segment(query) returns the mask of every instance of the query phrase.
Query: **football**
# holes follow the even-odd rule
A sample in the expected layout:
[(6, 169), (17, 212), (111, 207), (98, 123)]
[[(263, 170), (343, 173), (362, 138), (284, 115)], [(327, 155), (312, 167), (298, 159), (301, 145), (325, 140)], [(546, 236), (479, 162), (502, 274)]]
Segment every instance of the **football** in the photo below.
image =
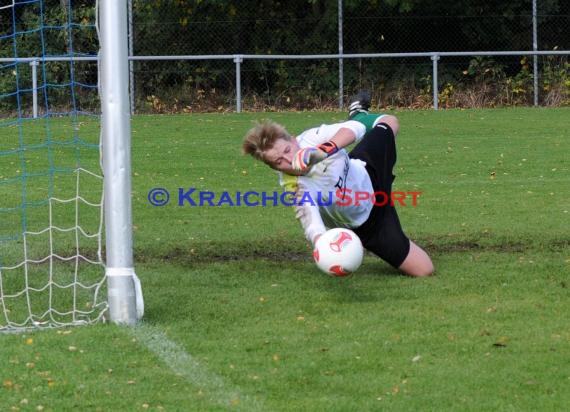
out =
[(362, 263), (364, 252), (360, 238), (353, 231), (343, 228), (335, 228), (327, 231), (319, 237), (315, 244), (313, 252), (313, 257), (319, 269), (330, 275), (341, 277), (350, 275), (356, 271)]

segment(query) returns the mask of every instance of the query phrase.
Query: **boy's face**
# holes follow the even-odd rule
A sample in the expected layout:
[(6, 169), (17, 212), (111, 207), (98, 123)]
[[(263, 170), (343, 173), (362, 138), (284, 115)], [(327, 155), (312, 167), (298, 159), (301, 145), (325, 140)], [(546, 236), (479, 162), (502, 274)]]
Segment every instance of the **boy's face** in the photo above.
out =
[(291, 140), (280, 139), (276, 140), (272, 148), (265, 151), (264, 156), (265, 163), (269, 165), (272, 169), (291, 175), (299, 175), (303, 174), (292, 169), (292, 164), (293, 157), (300, 148), (296, 139), (292, 138)]

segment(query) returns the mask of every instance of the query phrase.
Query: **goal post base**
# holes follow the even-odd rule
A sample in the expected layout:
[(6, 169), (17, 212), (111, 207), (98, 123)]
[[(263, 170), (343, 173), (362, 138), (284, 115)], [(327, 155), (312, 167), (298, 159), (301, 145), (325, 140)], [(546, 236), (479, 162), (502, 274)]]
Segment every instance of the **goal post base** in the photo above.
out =
[(135, 273), (133, 268), (106, 268), (106, 273), (108, 293), (109, 317), (112, 322), (120, 324), (133, 325), (137, 323), (142, 317), (144, 313), (144, 303), (141, 284), (139, 279)]

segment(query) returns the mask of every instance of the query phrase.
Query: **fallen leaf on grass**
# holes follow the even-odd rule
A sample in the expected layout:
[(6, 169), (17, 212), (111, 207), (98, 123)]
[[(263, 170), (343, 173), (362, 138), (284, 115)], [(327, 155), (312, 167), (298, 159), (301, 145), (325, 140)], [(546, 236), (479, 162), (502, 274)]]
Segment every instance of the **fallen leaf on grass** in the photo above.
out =
[(494, 343), (493, 344), (494, 347), (498, 347), (502, 348), (507, 346), (508, 340), (508, 338), (503, 336), (504, 337), (501, 337)]

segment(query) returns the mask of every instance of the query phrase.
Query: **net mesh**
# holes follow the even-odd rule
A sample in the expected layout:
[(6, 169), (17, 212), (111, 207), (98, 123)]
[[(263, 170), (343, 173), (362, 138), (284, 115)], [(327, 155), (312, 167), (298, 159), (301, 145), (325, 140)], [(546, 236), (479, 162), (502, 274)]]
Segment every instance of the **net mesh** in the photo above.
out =
[(97, 50), (91, 50), (97, 42), (96, 9), (94, 2), (31, 0), (4, 1), (0, 2), (0, 130), (0, 331), (16, 331), (29, 328), (54, 327), (92, 323), (102, 319), (106, 313), (105, 270), (102, 255), (103, 207), (103, 182), (100, 161), (100, 106), (97, 81)]

